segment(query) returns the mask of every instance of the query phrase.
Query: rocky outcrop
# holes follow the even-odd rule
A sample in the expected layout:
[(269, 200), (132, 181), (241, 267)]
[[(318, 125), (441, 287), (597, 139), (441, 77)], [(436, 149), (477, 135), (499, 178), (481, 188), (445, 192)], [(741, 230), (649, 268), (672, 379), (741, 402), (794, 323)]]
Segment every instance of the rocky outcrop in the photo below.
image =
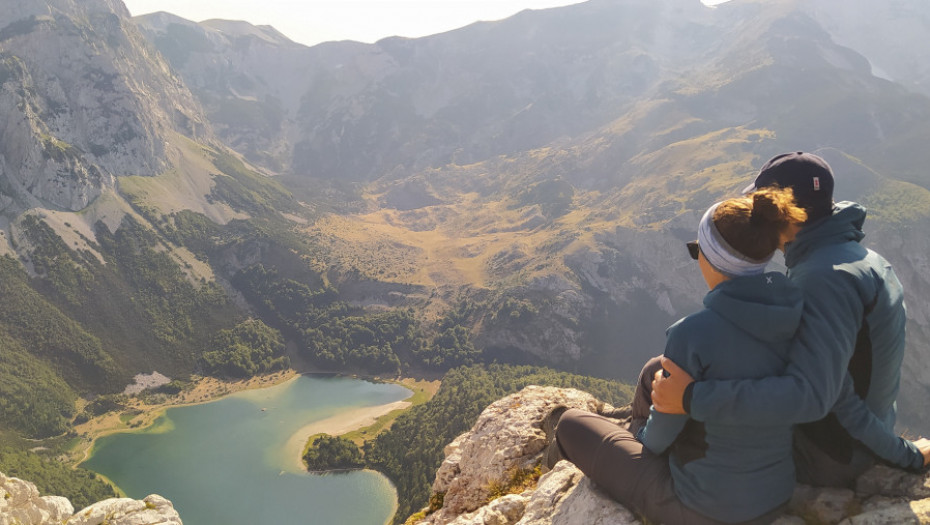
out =
[(192, 95), (131, 23), (125, 6), (117, 0), (76, 1), (72, 0), (18, 1), (5, 3), (0, 16), (0, 122), (6, 123), (0, 127), (0, 190), (18, 202), (20, 208), (48, 205), (71, 211), (80, 210), (114, 183), (117, 175), (156, 175), (170, 167), (168, 141), (176, 132), (196, 139), (209, 138), (208, 125)]
[[(588, 394), (576, 390), (532, 386), (492, 404), (482, 413), (472, 429), (455, 439), (445, 450), (446, 455), (433, 484), (432, 506), (407, 522), (422, 525), (545, 525), (640, 524), (638, 517), (603, 493), (571, 463), (562, 460), (550, 471), (542, 475), (534, 487), (512, 490), (518, 472), (538, 472), (546, 442), (546, 417), (556, 406), (563, 405), (597, 412), (609, 408)], [(856, 489), (823, 489), (801, 486), (797, 488), (788, 513), (776, 522), (781, 525), (812, 523), (854, 525), (900, 523), (930, 523), (930, 474), (917, 475), (882, 466), (877, 466), (860, 477)]]
[(157, 495), (150, 495), (142, 500), (135, 500), (127, 498), (117, 498), (109, 499), (96, 503), (76, 513), (65, 522), (66, 525), (183, 525), (180, 517), (169, 500)]
[(151, 495), (142, 500), (135, 500), (127, 498), (114, 498), (101, 501), (75, 513), (69, 500), (59, 496), (40, 496), (39, 491), (34, 484), (20, 479), (7, 477), (0, 472), (0, 525), (152, 525), (182, 525), (182, 521), (169, 500), (157, 495)]

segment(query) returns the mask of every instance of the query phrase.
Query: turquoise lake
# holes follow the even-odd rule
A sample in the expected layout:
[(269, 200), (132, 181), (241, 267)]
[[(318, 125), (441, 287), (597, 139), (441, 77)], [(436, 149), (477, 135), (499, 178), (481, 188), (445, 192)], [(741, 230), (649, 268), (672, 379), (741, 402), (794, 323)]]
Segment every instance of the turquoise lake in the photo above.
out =
[(341, 377), (301, 376), (286, 383), (268, 388), (237, 393), (220, 400), (194, 406), (171, 408), (149, 429), (143, 432), (114, 434), (98, 440), (92, 457), (81, 465), (111, 479), (131, 498), (140, 499), (150, 494), (159, 494), (171, 500), (186, 525), (382, 525), (393, 516), (397, 495), (390, 482), (381, 474), (370, 471), (318, 475), (301, 471), (296, 436), (306, 425), (359, 408), (376, 406), (406, 399), (412, 393), (401, 385), (376, 383)]

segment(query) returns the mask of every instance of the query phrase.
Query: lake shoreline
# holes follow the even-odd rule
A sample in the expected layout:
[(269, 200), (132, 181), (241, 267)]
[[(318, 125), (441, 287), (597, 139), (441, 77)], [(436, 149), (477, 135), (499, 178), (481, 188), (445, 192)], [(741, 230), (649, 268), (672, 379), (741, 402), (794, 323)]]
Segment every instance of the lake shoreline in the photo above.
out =
[[(71, 449), (73, 467), (77, 467), (92, 457), (94, 445), (98, 439), (115, 433), (138, 433), (150, 431), (160, 417), (170, 408), (198, 405), (220, 400), (235, 393), (272, 387), (292, 381), (303, 375), (344, 377), (373, 382), (395, 383), (409, 389), (413, 398), (415, 392), (411, 386), (405, 383), (411, 380), (418, 382), (416, 378), (385, 379), (378, 377), (365, 377), (352, 374), (343, 374), (323, 372), (299, 372), (293, 369), (257, 376), (242, 380), (231, 381), (208, 377), (197, 378), (193, 382), (193, 387), (168, 398), (164, 403), (146, 404), (136, 397), (131, 397), (124, 410), (104, 414), (74, 427), (81, 440)], [(294, 454), (302, 472), (308, 472), (303, 464), (302, 455), (307, 439), (314, 434), (325, 433), (332, 435), (340, 435), (364, 428), (374, 423), (378, 418), (395, 410), (409, 408), (411, 402), (404, 400), (382, 405), (357, 409), (316, 422), (310, 423), (300, 429), (299, 434), (308, 428), (314, 432), (304, 435), (303, 442)], [(122, 420), (127, 412), (138, 412), (128, 421)]]
[[(273, 373), (257, 376), (242, 380), (226, 381), (210, 377), (201, 377), (192, 381), (192, 387), (168, 398), (162, 403), (150, 404), (144, 403), (137, 397), (131, 397), (123, 410), (110, 412), (74, 426), (74, 430), (81, 438), (71, 452), (75, 468), (92, 456), (94, 443), (100, 438), (117, 433), (138, 433), (148, 431), (168, 408), (191, 406), (212, 402), (238, 392), (275, 386), (293, 380), (302, 375), (293, 369)], [(137, 412), (134, 416), (126, 422), (122, 419), (127, 412)]]
[[(369, 379), (333, 374), (302, 374), (290, 373), (236, 385), (236, 396), (206, 399), (188, 394), (185, 399), (200, 407), (186, 407), (156, 419), (155, 428), (126, 428), (142, 418), (129, 420), (129, 414), (115, 415), (115, 421), (122, 423), (124, 435), (97, 441), (93, 456), (81, 466), (104, 475), (134, 497), (155, 492), (172, 500), (193, 523), (215, 523), (208, 517), (221, 513), (232, 523), (254, 523), (259, 513), (270, 512), (269, 516), (290, 517), (300, 512), (303, 493), (321, 495), (312, 501), (322, 516), (330, 514), (360, 517), (346, 522), (379, 525), (390, 522), (397, 509), (397, 491), (390, 479), (375, 470), (344, 476), (329, 476), (307, 470), (300, 458), (303, 442), (317, 431), (342, 433), (360, 428), (381, 429), (409, 405), (408, 398), (422, 399), (426, 385), (412, 381)], [(351, 506), (331, 505), (345, 494), (357, 493), (371, 499), (371, 506), (364, 509)], [(233, 493), (246, 484), (252, 501), (241, 497), (234, 503), (216, 495)], [(168, 408), (180, 407), (181, 396), (172, 396)], [(274, 501), (273, 512), (255, 503)], [(289, 438), (298, 445), (292, 449), (283, 446)], [(177, 431), (161, 436), (155, 434), (176, 427)], [(200, 496), (199, 487), (213, 487)], [(328, 518), (318, 523), (339, 523)], [(246, 386), (257, 387), (250, 392), (244, 392)], [(242, 516), (250, 517), (245, 521), (235, 521)]]

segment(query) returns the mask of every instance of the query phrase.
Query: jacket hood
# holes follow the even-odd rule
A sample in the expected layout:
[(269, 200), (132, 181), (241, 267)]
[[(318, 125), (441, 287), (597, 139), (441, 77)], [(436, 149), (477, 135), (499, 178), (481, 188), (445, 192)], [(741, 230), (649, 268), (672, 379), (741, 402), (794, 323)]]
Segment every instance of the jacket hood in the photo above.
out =
[(794, 240), (786, 245), (785, 262), (787, 267), (791, 267), (816, 248), (830, 244), (837, 244), (851, 241), (860, 242), (865, 236), (862, 229), (868, 211), (862, 206), (853, 202), (845, 201), (835, 204), (832, 215), (817, 221), (802, 228)]
[(771, 272), (760, 275), (739, 277), (720, 283), (706, 295), (703, 302), (706, 307), (756, 338), (765, 342), (783, 341), (793, 337), (800, 323), (803, 307), (803, 293), (781, 273)]

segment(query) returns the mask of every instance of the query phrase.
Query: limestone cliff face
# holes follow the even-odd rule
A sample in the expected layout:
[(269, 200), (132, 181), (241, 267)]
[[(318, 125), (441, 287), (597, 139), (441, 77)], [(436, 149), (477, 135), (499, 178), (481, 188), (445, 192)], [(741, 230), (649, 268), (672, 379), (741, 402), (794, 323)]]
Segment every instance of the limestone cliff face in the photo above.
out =
[(75, 513), (71, 503), (65, 498), (58, 496), (41, 496), (34, 484), (20, 479), (7, 477), (0, 472), (0, 525), (130, 525), (183, 525), (181, 520), (170, 501), (157, 495), (151, 495), (140, 501), (127, 498), (116, 498), (104, 500)]
[(167, 140), (173, 132), (196, 138), (208, 135), (207, 124), (191, 94), (129, 21), (129, 14), (122, 2), (115, 0), (78, 1), (74, 0), (18, 0), (5, 3), (0, 15), (0, 123), (0, 188), (5, 197), (0, 207), (16, 202), (23, 208), (42, 205), (75, 211), (83, 208), (121, 175), (154, 175), (168, 168)]
[[(530, 471), (540, 464), (546, 442), (543, 421), (553, 408), (562, 405), (598, 412), (606, 406), (588, 394), (576, 390), (532, 386), (492, 404), (483, 412), (472, 429), (455, 439), (445, 450), (446, 457), (437, 474), (432, 489), (436, 506), (407, 522), (422, 525), (585, 525), (600, 524), (621, 525), (642, 523), (634, 514), (605, 495), (569, 462), (563, 461), (541, 476), (534, 487), (495, 498), (491, 494), (502, 492), (517, 471)], [(917, 475), (878, 465), (859, 479), (855, 491), (847, 489), (817, 489), (799, 485), (791, 502), (789, 513), (776, 522), (781, 525), (812, 523), (849, 524), (930, 523), (930, 474)]]
[(300, 106), (300, 100), (313, 75), (323, 68), (312, 61), (318, 54), (305, 46), (292, 42), (269, 26), (254, 26), (245, 22), (213, 20), (197, 23), (163, 12), (133, 18), (134, 23), (180, 75), (202, 105), (217, 134), (225, 143), (251, 160), (273, 171), (287, 169), (296, 131), (294, 122)]

